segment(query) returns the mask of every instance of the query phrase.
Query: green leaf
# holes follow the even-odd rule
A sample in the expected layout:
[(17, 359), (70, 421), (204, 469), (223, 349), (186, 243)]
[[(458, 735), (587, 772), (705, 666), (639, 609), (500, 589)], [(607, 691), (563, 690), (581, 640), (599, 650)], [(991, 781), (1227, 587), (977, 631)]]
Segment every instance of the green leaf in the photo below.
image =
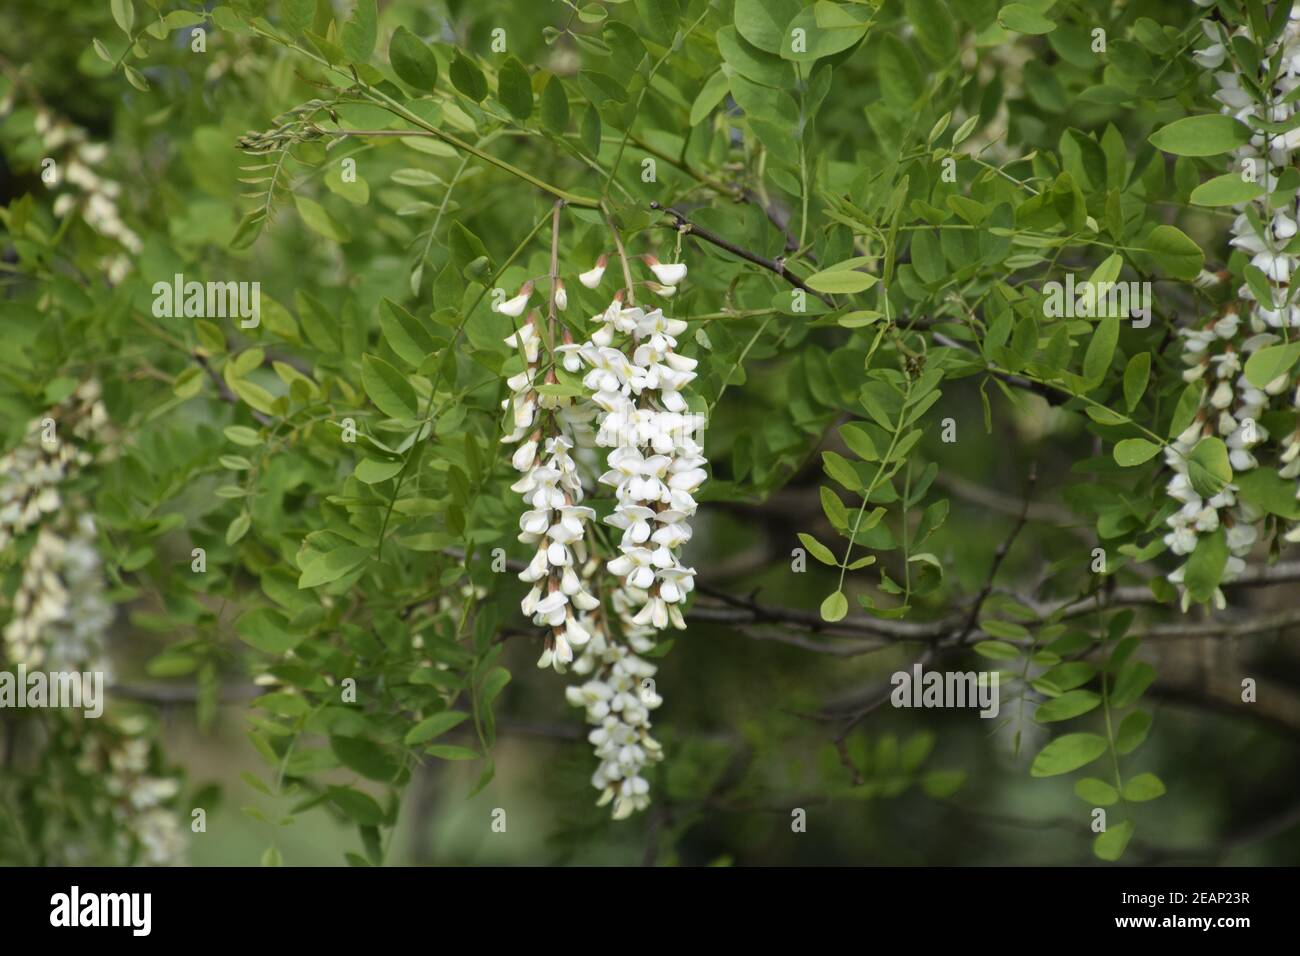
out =
[(1150, 376), (1151, 356), (1150, 352), (1141, 352), (1131, 357), (1125, 369), (1123, 380), (1123, 391), (1125, 400), (1126, 410), (1132, 412), (1140, 400), (1147, 387)]
[(839, 562), (829, 548), (822, 544), (812, 535), (800, 532), (797, 536), (802, 543), (815, 558), (825, 564), (833, 566), (839, 566)]
[(480, 690), (480, 698), (483, 706), (490, 706), (511, 679), (511, 673), (504, 667), (494, 667), (483, 680)]
[(1123, 789), (1123, 795), (1126, 800), (1133, 802), (1146, 802), (1157, 798), (1165, 794), (1166, 790), (1165, 786), (1158, 776), (1149, 772), (1138, 775), (1124, 782)]
[(1089, 712), (1099, 706), (1101, 702), (1100, 696), (1092, 691), (1077, 689), (1048, 700), (1039, 706), (1033, 719), (1041, 723), (1046, 723), (1067, 720)]
[(1116, 463), (1123, 467), (1132, 467), (1146, 462), (1160, 452), (1161, 446), (1142, 438), (1127, 438), (1117, 443), (1113, 451), (1113, 456)]
[(599, 154), (602, 135), (602, 125), (599, 113), (594, 106), (589, 106), (584, 113), (580, 129), (580, 139), (588, 154), (594, 157)]
[(1129, 754), (1139, 746), (1145, 739), (1151, 726), (1153, 718), (1149, 712), (1136, 710), (1126, 715), (1120, 724), (1116, 734), (1115, 743), (1115, 750), (1121, 755)]
[(173, 391), (175, 395), (183, 400), (188, 400), (201, 392), (205, 380), (202, 372), (196, 366), (190, 366), (183, 370), (176, 378), (173, 384)]
[(1024, 640), (1029, 638), (1029, 632), (1023, 625), (1013, 622), (989, 618), (979, 621), (980, 629), (984, 632), (994, 637), (1010, 640)]
[(298, 36), (312, 24), (316, 8), (316, 0), (281, 0), (280, 11), (283, 30), (292, 37)]
[(1247, 360), (1244, 367), (1245, 376), (1250, 384), (1262, 390), (1276, 379), (1292, 370), (1300, 358), (1300, 341), (1287, 344), (1273, 345), (1254, 352)]
[(1234, 476), (1234, 482), (1238, 489), (1238, 496), (1243, 502), (1252, 505), (1269, 514), (1277, 515), (1292, 521), (1300, 520), (1300, 500), (1297, 500), (1295, 479), (1283, 479), (1274, 468), (1260, 466)]
[(379, 312), (380, 322), (385, 341), (401, 359), (414, 369), (418, 369), (435, 349), (434, 339), (416, 317), (391, 299), (384, 297)]
[(917, 39), (928, 58), (936, 64), (945, 65), (957, 57), (957, 38), (954, 26), (955, 21), (946, 5), (938, 0), (905, 0), (905, 11), (916, 32)]
[(848, 605), (847, 598), (841, 590), (837, 590), (824, 599), (820, 608), (820, 614), (823, 620), (834, 623), (841, 620), (847, 615)]
[(1123, 257), (1118, 253), (1113, 253), (1097, 266), (1087, 281), (1094, 286), (1099, 286), (1105, 283), (1113, 283), (1118, 279), (1123, 267)]
[(861, 328), (875, 323), (884, 317), (883, 313), (876, 310), (855, 310), (844, 314), (836, 320), (837, 324), (845, 328)]
[(842, 426), (838, 429), (840, 435), (849, 449), (862, 460), (870, 462), (879, 460), (880, 454), (866, 429), (860, 425), (850, 423)]
[(734, 14), (736, 29), (743, 38), (758, 49), (774, 54), (779, 54), (786, 39), (786, 28), (801, 11), (801, 0), (736, 0)]
[(297, 585), (299, 589), (310, 588), (330, 583), (352, 572), (370, 557), (369, 549), (353, 546), (344, 546), (325, 553), (308, 552), (309, 557), (305, 558)]
[(871, 15), (866, 8), (818, 0), (797, 13), (787, 24), (783, 31), (779, 54), (785, 60), (808, 63), (840, 53), (858, 43), (866, 33), (870, 25)]
[(936, 799), (945, 799), (952, 796), (959, 790), (966, 780), (966, 773), (962, 771), (945, 771), (938, 770), (928, 772), (922, 780), (922, 787), (927, 794)]
[(399, 766), (396, 760), (386, 751), (373, 741), (357, 737), (339, 735), (330, 737), (330, 747), (343, 765), (368, 779), (383, 782), (391, 781), (397, 774)]
[(378, 826), (384, 821), (384, 814), (378, 803), (368, 795), (350, 787), (328, 786), (327, 793), (329, 801), (347, 816), (362, 826)]
[(1074, 788), (1075, 794), (1090, 805), (1097, 807), (1110, 806), (1119, 801), (1119, 792), (1111, 785), (1099, 779), (1087, 777), (1077, 781)]
[(1119, 335), (1119, 317), (1109, 315), (1098, 323), (1085, 353), (1083, 364), (1083, 376), (1089, 388), (1094, 388), (1103, 381), (1112, 361)]
[(487, 81), (480, 69), (472, 62), (464, 56), (458, 50), (449, 69), (449, 74), (453, 84), (457, 90), (475, 102), (480, 102), (487, 96), (488, 90)]
[(126, 35), (131, 36), (133, 26), (135, 18), (132, 0), (110, 0), (110, 8), (112, 16), (115, 22)]
[(282, 654), (290, 650), (303, 640), (305, 635), (295, 629), (291, 629), (284, 614), (279, 611), (268, 608), (257, 608), (244, 613), (235, 621), (234, 628), (237, 635), (248, 644), (266, 653), (276, 655)]
[(524, 65), (514, 56), (508, 56), (498, 72), (498, 98), (511, 114), (519, 121), (526, 120), (532, 113), (534, 103), (530, 77)]
[(1180, 156), (1213, 156), (1228, 152), (1249, 142), (1251, 133), (1248, 127), (1230, 116), (1215, 113), (1188, 117), (1173, 122), (1152, 133), (1149, 138), (1150, 143), (1165, 152)]
[(375, 0), (357, 0), (352, 13), (343, 24), (339, 33), (340, 42), (347, 57), (354, 63), (365, 63), (370, 57), (377, 41), (377, 12)]
[(251, 515), (247, 512), (242, 512), (230, 522), (226, 532), (225, 539), (227, 545), (234, 545), (244, 537), (251, 525)]
[(347, 242), (350, 238), (348, 231), (332, 217), (324, 207), (315, 201), (303, 195), (295, 194), (294, 198), (295, 206), (306, 225), (315, 232), (327, 238), (340, 243)]
[(1111, 695), (1111, 706), (1119, 710), (1131, 706), (1154, 680), (1156, 675), (1155, 669), (1144, 661), (1130, 661), (1121, 670), (1116, 678), (1114, 688)]
[(232, 425), (223, 429), (223, 434), (233, 443), (247, 447), (254, 447), (262, 444), (262, 439), (257, 431), (246, 426)]
[(560, 77), (552, 75), (547, 82), (541, 96), (540, 117), (544, 127), (557, 134), (566, 132), (570, 115), (567, 95)]
[(1057, 25), (1054, 21), (1044, 16), (1038, 9), (1026, 3), (1012, 3), (1001, 8), (997, 15), (998, 23), (1005, 29), (1028, 35), (1042, 35), (1055, 30)]
[(403, 374), (390, 364), (375, 356), (367, 354), (362, 357), (362, 383), (367, 395), (379, 410), (390, 417), (409, 421), (418, 418), (417, 395)]
[(367, 484), (376, 484), (390, 479), (401, 471), (403, 464), (401, 460), (388, 460), (362, 459), (357, 465), (354, 471), (355, 478)]
[(1207, 602), (1211, 599), (1222, 578), (1229, 554), (1224, 530), (1221, 526), (1214, 533), (1198, 535), (1196, 548), (1188, 559), (1184, 576), (1184, 584), (1192, 600), (1199, 602)]
[(852, 270), (827, 270), (815, 273), (806, 280), (807, 284), (816, 291), (833, 294), (863, 292), (877, 283), (877, 277), (864, 272)]
[(1085, 661), (1071, 661), (1055, 665), (1037, 680), (1050, 685), (1058, 691), (1068, 690), (1078, 687), (1092, 679), (1096, 671), (1095, 666)]
[(455, 727), (468, 718), (469, 714), (458, 711), (445, 711), (422, 720), (408, 731), (404, 738), (404, 743), (408, 745), (416, 745), (437, 737)]
[[(636, 13), (638, 25), (646, 35), (666, 42), (672, 38), (680, 17), (685, 15), (685, 11), (679, 10), (678, 4), (679, 0), (636, 0)], [(599, 5), (591, 3), (584, 6), (583, 11), (592, 8), (599, 9)]]
[(1205, 436), (1199, 440), (1186, 457), (1188, 465), (1188, 476), (1195, 491), (1203, 498), (1210, 498), (1222, 491), (1224, 486), (1233, 480), (1233, 475), (1227, 448), (1223, 440), (1215, 436)]
[(830, 477), (850, 491), (858, 491), (862, 489), (862, 482), (852, 464), (842, 456), (834, 452), (826, 451), (822, 453), (824, 469)]
[(389, 46), (389, 62), (400, 80), (419, 90), (428, 91), (435, 88), (438, 75), (437, 61), (431, 49), (418, 37), (404, 26), (399, 26), (392, 36)]
[(1072, 733), (1053, 739), (1036, 756), (1031, 766), (1030, 772), (1033, 777), (1053, 776), (1070, 772), (1088, 764), (1102, 755), (1106, 750), (1108, 745), (1105, 738), (1093, 733)]
[(1209, 207), (1215, 207), (1235, 205), (1251, 201), (1263, 195), (1264, 189), (1257, 183), (1243, 180), (1240, 174), (1235, 172), (1222, 175), (1203, 183), (1193, 190), (1189, 198), (1192, 203)]
[(999, 640), (984, 640), (973, 645), (973, 650), (980, 655), (990, 659), (999, 660), (1013, 660), (1020, 657), (1020, 650), (1014, 645)]
[(1158, 225), (1148, 235), (1145, 242), (1145, 251), (1149, 253), (1159, 267), (1172, 277), (1187, 280), (1195, 279), (1204, 265), (1204, 254), (1200, 247), (1180, 230), (1175, 227), (1167, 225)]
[(1084, 410), (1087, 417), (1100, 424), (1110, 426), (1120, 426), (1128, 423), (1128, 419), (1122, 414), (1104, 406), (1098, 405), (1087, 405)]
[(942, 281), (948, 273), (947, 264), (939, 241), (932, 230), (920, 230), (914, 233), (910, 251), (912, 264), (918, 276), (929, 285)]
[(1109, 862), (1114, 862), (1122, 856), (1134, 831), (1134, 824), (1130, 820), (1126, 820), (1109, 828), (1105, 831), (1097, 835), (1093, 842), (1093, 852), (1099, 859)]
[(131, 85), (142, 92), (147, 92), (150, 88), (148, 81), (139, 71), (129, 65), (123, 64), (123, 70), (126, 78)]
[(724, 70), (720, 69), (713, 73), (701, 88), (692, 104), (689, 117), (689, 125), (693, 127), (701, 122), (718, 104), (722, 102), (728, 93), (730, 88), (729, 79)]

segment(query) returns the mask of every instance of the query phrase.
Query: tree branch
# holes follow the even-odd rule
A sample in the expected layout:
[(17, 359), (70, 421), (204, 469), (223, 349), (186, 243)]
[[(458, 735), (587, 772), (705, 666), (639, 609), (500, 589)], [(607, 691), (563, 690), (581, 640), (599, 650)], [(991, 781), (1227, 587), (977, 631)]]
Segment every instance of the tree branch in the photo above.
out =
[(780, 276), (792, 285), (812, 295), (833, 308), (835, 303), (832, 297), (816, 292), (786, 266), (784, 257), (773, 259), (765, 257), (742, 247), (693, 222), (682, 213), (652, 201), (649, 206), (654, 210), (664, 212), (673, 219), (673, 227), (686, 234), (694, 235), (742, 259)]

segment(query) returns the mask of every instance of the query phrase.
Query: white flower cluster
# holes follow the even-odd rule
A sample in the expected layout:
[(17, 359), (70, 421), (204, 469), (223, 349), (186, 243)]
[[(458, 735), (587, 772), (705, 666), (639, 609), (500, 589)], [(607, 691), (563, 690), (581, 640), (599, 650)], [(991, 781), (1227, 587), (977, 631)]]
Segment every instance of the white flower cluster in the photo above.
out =
[[(691, 538), (690, 520), (698, 508), (694, 496), (708, 474), (698, 435), (704, 417), (690, 414), (683, 391), (695, 377), (695, 361), (676, 352), (686, 322), (624, 303), (621, 291), (596, 322), (590, 341), (579, 344), (565, 330), (562, 342), (550, 341), (552, 357), (568, 374), (583, 374), (584, 396), (576, 401), (537, 389), (542, 338), (535, 312), (505, 341), (523, 355), (525, 370), (507, 380), (512, 394), (503, 404), (513, 423), (504, 441), (518, 443), (512, 462), (523, 475), (514, 486), (530, 507), (520, 519), (520, 540), (538, 547), (521, 578), (534, 586), (522, 602), (523, 611), (549, 630), (539, 666), (567, 667), (587, 680), (566, 690), (568, 702), (585, 710), (598, 766), (592, 778), (601, 806), (612, 803), (613, 816), (620, 820), (649, 805), (649, 783), (643, 769), (664, 757), (661, 746), (650, 734), (650, 713), (662, 703), (652, 684), (656, 667), (640, 656), (653, 649), (655, 633), (666, 627), (685, 628), (682, 608), (694, 586), (694, 570), (680, 562), (680, 549)], [(612, 488), (616, 503), (606, 522), (621, 531), (617, 554), (604, 563), (585, 544), (596, 512), (581, 502), (601, 484)], [(671, 296), (687, 273), (686, 265), (642, 257), (656, 278), (644, 284), (661, 296)], [(516, 296), (498, 304), (497, 311), (515, 318), (525, 313), (533, 284), (525, 283)], [(609, 261), (602, 255), (594, 267), (577, 277), (584, 287), (598, 288)], [(554, 299), (558, 309), (567, 307), (567, 297), (558, 281)], [(605, 449), (605, 462), (590, 460), (596, 449)], [(549, 370), (545, 381), (557, 383), (556, 369)]]
[(68, 437), (86, 440), (94, 436), (103, 437), (108, 427), (107, 411), (100, 400), (100, 389), (97, 381), (89, 380), (80, 385), (72, 395), (48, 416), (31, 420), (20, 444), (0, 457), (0, 552), (6, 550), (14, 540), (62, 505), (59, 485), (91, 461), (91, 454)]
[[(1238, 204), (1230, 244), (1251, 257), (1251, 263), (1269, 279), (1273, 302), (1257, 302), (1253, 289), (1243, 284), (1239, 294), (1244, 300), (1254, 302), (1250, 318), (1251, 330), (1258, 332), (1285, 327), (1300, 327), (1300, 303), (1288, 302), (1287, 285), (1300, 260), (1284, 248), (1298, 232), (1296, 200), (1274, 207), (1271, 192), (1277, 188), (1281, 173), (1292, 166), (1294, 153), (1300, 146), (1300, 128), (1280, 135), (1254, 131), (1250, 140), (1232, 152), (1231, 171), (1245, 175), (1250, 172), (1265, 192), (1258, 200)], [(1201, 26), (1210, 43), (1192, 55), (1201, 66), (1214, 71), (1217, 88), (1214, 97), (1222, 106), (1222, 112), (1244, 123), (1285, 123), (1298, 110), (1291, 96), (1300, 86), (1300, 4), (1295, 5), (1280, 36), (1261, 50), (1261, 71), (1245, 78), (1234, 68), (1219, 70), (1227, 61), (1232, 39), (1223, 23), (1206, 18)], [(1267, 103), (1260, 103), (1250, 88), (1264, 86), (1268, 96)], [(1252, 43), (1261, 46), (1245, 24), (1236, 33)], [(1282, 68), (1268, 86), (1269, 63), (1280, 62)], [(1257, 230), (1246, 210), (1251, 205), (1262, 230)]]
[(10, 548), (18, 537), (39, 525), (35, 541), (24, 559), (20, 584), (12, 602), (13, 615), (3, 631), (5, 660), (33, 667), (48, 664), (56, 669), (102, 669), (103, 635), (112, 619), (112, 609), (104, 597), (103, 577), (93, 518), (74, 504), (67, 505), (59, 486), (93, 459), (80, 442), (108, 435), (108, 418), (97, 383), (91, 380), (84, 383), (49, 416), (31, 421), (21, 444), (0, 458), (0, 552)]
[[(106, 769), (105, 786), (112, 801), (113, 814), (128, 840), (136, 842), (141, 855), (139, 862), (151, 866), (171, 866), (183, 864), (186, 845), (185, 837), (178, 818), (166, 805), (179, 791), (179, 781), (175, 778), (154, 776), (149, 771), (150, 744), (145, 737), (129, 737), (114, 744), (107, 752), (107, 768), (94, 768), (94, 760), (83, 761), (83, 768), (88, 771)], [(121, 848), (125, 857), (130, 849), (129, 844)]]
[[(686, 627), (681, 608), (694, 586), (694, 570), (680, 563), (680, 548), (692, 537), (689, 521), (698, 507), (693, 496), (707, 476), (705, 455), (695, 436), (703, 425), (703, 417), (689, 414), (683, 391), (695, 377), (696, 361), (676, 353), (677, 339), (687, 328), (686, 322), (622, 303), (618, 296), (600, 317), (590, 341), (581, 345), (567, 344), (557, 349), (567, 370), (576, 373), (586, 367), (583, 383), (599, 413), (595, 443), (610, 450), (599, 482), (613, 487), (617, 504), (606, 522), (622, 532), (617, 555), (605, 567), (619, 581), (609, 595), (625, 644), (610, 639), (603, 614), (595, 619), (590, 645), (573, 669), (592, 677), (565, 692), (571, 705), (583, 707), (593, 728), (588, 737), (600, 762), (592, 780), (602, 806), (612, 801), (615, 820), (649, 806), (649, 783), (640, 773), (648, 764), (662, 760), (662, 748), (650, 733), (649, 713), (663, 703), (651, 680), (656, 668), (638, 655), (652, 649), (654, 633), (667, 626)], [(651, 288), (661, 294), (685, 279), (686, 265), (645, 258), (658, 280)], [(590, 288), (598, 285), (606, 263), (602, 262), (579, 279)]]
[[(1291, 302), (1288, 286), (1300, 259), (1285, 249), (1298, 233), (1296, 201), (1274, 208), (1270, 195), (1300, 144), (1300, 129), (1272, 137), (1258, 131), (1232, 154), (1232, 172), (1253, 173), (1265, 192), (1260, 199), (1237, 204), (1230, 244), (1245, 253), (1266, 278), (1271, 301), (1261, 302), (1248, 283), (1239, 288), (1239, 298), (1250, 306), (1245, 323), (1233, 306), (1203, 329), (1183, 329), (1184, 381), (1205, 385), (1195, 420), (1166, 450), (1166, 461), (1174, 472), (1166, 490), (1182, 507), (1169, 518), (1165, 541), (1174, 555), (1185, 556), (1196, 550), (1198, 535), (1224, 528), (1229, 557), (1221, 580), (1227, 584), (1240, 574), (1259, 535), (1263, 514), (1239, 501), (1232, 483), (1206, 499), (1196, 491), (1189, 476), (1187, 456), (1202, 438), (1216, 436), (1224, 441), (1234, 474), (1258, 467), (1257, 449), (1271, 437), (1260, 420), (1275, 397), (1291, 390), (1292, 373), (1284, 373), (1261, 389), (1251, 384), (1243, 372), (1246, 361), (1255, 351), (1283, 341), (1275, 330), (1300, 328), (1300, 303)], [(1218, 69), (1228, 62), (1232, 38), (1223, 24), (1208, 18), (1201, 23), (1209, 44), (1192, 54), (1200, 65), (1215, 72), (1216, 97), (1224, 113), (1242, 121), (1283, 122), (1297, 110), (1289, 98), (1300, 86), (1300, 8), (1297, 4), (1279, 38), (1261, 52), (1264, 69), (1277, 58), (1282, 66), (1269, 91), (1269, 103), (1261, 105), (1247, 87), (1268, 81), (1265, 74), (1244, 78), (1234, 69)], [(1288, 478), (1300, 475), (1300, 435), (1299, 431), (1284, 444), (1281, 473)], [(1173, 583), (1183, 585), (1186, 564), (1168, 576)], [(1222, 592), (1216, 589), (1214, 603), (1225, 606)], [(1237, 32), (1254, 42), (1248, 25)], [(1300, 541), (1300, 529), (1293, 529), (1287, 539)], [(1184, 589), (1182, 601), (1185, 610), (1190, 598)]]
[[(21, 444), (0, 458), (0, 552), (12, 547), (18, 537), (35, 528), (36, 538), (23, 561), (20, 584), (12, 600), (13, 616), (4, 629), (2, 658), (8, 663), (66, 671), (108, 671), (104, 639), (113, 619), (113, 608), (107, 599), (94, 519), (76, 496), (67, 499), (60, 486), (94, 459), (86, 447), (92, 441), (105, 442), (113, 435), (98, 383), (88, 379), (46, 417), (31, 421)], [(179, 791), (178, 781), (148, 774), (149, 744), (145, 738), (131, 737), (105, 748), (98, 736), (85, 734), (77, 765), (90, 778), (103, 780), (121, 831), (123, 862), (134, 846), (148, 866), (181, 863), (185, 843), (179, 819), (163, 805)]]
[(585, 645), (590, 637), (582, 617), (599, 606), (599, 601), (587, 589), (576, 570), (586, 557), (584, 540), (586, 522), (596, 517), (594, 510), (582, 504), (584, 490), (572, 452), (575, 443), (565, 434), (566, 411), (571, 405), (537, 392), (540, 339), (534, 314), (505, 342), (524, 353), (525, 369), (507, 380), (512, 394), (502, 405), (512, 413), (513, 428), (502, 441), (518, 443), (511, 462), (522, 475), (511, 488), (522, 495), (529, 508), (521, 515), (519, 540), (538, 548), (519, 578), (533, 586), (521, 602), (523, 612), (548, 630), (538, 667), (553, 667), (561, 673), (574, 660), (573, 648)]
[[(92, 168), (103, 162), (109, 152), (106, 144), (89, 142), (83, 129), (51, 114), (43, 108), (37, 111), (34, 125), (48, 155), (63, 152), (61, 179), (81, 192), (80, 196), (73, 192), (63, 192), (56, 198), (53, 208), (55, 216), (64, 216), (80, 204), (82, 217), (89, 226), (101, 235), (117, 242), (133, 255), (139, 255), (143, 248), (142, 240), (121, 218), (117, 203), (122, 191), (119, 182), (99, 176)], [(101, 263), (113, 285), (120, 283), (130, 271), (130, 261), (124, 254), (105, 258)]]
[[(650, 712), (662, 705), (652, 680), (657, 668), (638, 655), (652, 649), (654, 630), (637, 624), (633, 619), (636, 602), (623, 587), (613, 589), (610, 602), (621, 624), (625, 645), (612, 640), (605, 626), (603, 609), (590, 616), (590, 640), (574, 666), (574, 673), (591, 676), (583, 684), (566, 687), (566, 698), (571, 705), (584, 708), (587, 722), (594, 726), (587, 736), (600, 763), (592, 777), (592, 785), (600, 792), (599, 807), (613, 802), (613, 818), (623, 819), (649, 805), (649, 783), (641, 774), (646, 765), (663, 760), (662, 746), (650, 735)], [(599, 562), (593, 558), (584, 569), (584, 577), (590, 578), (599, 573)]]
[[(694, 570), (681, 564), (678, 551), (691, 535), (689, 520), (698, 508), (693, 496), (707, 476), (703, 451), (694, 435), (704, 425), (702, 416), (690, 414), (681, 392), (695, 377), (696, 361), (676, 353), (677, 339), (688, 327), (684, 321), (665, 317), (661, 310), (624, 307), (617, 298), (600, 318), (601, 325), (589, 342), (564, 353), (565, 366), (574, 369), (579, 359), (589, 368), (583, 380), (600, 412), (596, 443), (608, 449), (607, 468), (598, 481), (614, 488), (617, 503), (607, 522), (622, 531), (618, 556), (607, 563), (607, 571), (619, 578), (639, 607), (630, 620), (640, 626), (685, 628), (681, 607), (694, 586)], [(613, 347), (621, 339), (624, 348)]]
[(21, 583), (13, 601), (14, 616), (4, 629), (4, 659), (13, 664), (23, 664), (31, 668), (45, 666), (55, 670), (103, 670), (104, 636), (113, 618), (113, 609), (104, 596), (103, 575), (93, 519), (85, 513), (65, 523), (73, 525), (70, 531), (56, 525), (43, 525), (23, 566)]

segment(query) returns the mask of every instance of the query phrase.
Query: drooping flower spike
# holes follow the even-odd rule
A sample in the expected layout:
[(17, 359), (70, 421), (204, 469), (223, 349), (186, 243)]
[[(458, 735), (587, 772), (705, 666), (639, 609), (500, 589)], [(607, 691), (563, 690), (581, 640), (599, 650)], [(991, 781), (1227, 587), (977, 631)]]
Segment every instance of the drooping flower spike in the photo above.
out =
[[(508, 380), (512, 395), (502, 403), (512, 425), (503, 440), (517, 444), (511, 462), (521, 477), (512, 488), (525, 497), (519, 539), (537, 549), (519, 578), (532, 585), (520, 607), (547, 632), (539, 666), (572, 671), (587, 680), (566, 690), (569, 703), (583, 708), (592, 727), (588, 738), (600, 763), (591, 780), (617, 820), (649, 806), (649, 786), (643, 770), (663, 758), (662, 746), (650, 735), (650, 712), (663, 703), (652, 682), (656, 668), (641, 656), (651, 650), (658, 630), (686, 627), (683, 608), (694, 588), (695, 570), (682, 562), (680, 553), (692, 536), (690, 521), (697, 511), (695, 496), (707, 475), (701, 439), (703, 416), (689, 414), (685, 393), (695, 376), (696, 362), (676, 351), (687, 322), (630, 304), (631, 290), (623, 289), (594, 320), (589, 340), (578, 344), (566, 327), (559, 336), (546, 380), (556, 381), (557, 368), (580, 378), (585, 394), (577, 399), (548, 397), (537, 390), (542, 338), (535, 313), (505, 342), (524, 356), (525, 369)], [(616, 503), (604, 522), (618, 532), (616, 553), (603, 559), (588, 547), (596, 512), (583, 501), (604, 488)], [(671, 297), (687, 274), (685, 264), (643, 260), (656, 278), (644, 283), (658, 294)], [(593, 268), (578, 276), (585, 288), (598, 288), (609, 262), (603, 255)], [(603, 448), (604, 464), (589, 459)]]
[[(1264, 514), (1239, 499), (1235, 481), (1214, 489), (1192, 479), (1189, 457), (1200, 441), (1211, 438), (1223, 441), (1233, 476), (1258, 468), (1260, 451), (1271, 437), (1261, 420), (1280, 396), (1294, 389), (1294, 371), (1256, 387), (1243, 372), (1251, 354), (1282, 341), (1285, 330), (1300, 328), (1300, 302), (1294, 301), (1289, 285), (1300, 260), (1286, 249), (1297, 232), (1296, 198), (1278, 205), (1272, 195), (1283, 172), (1292, 166), (1300, 138), (1294, 131), (1284, 134), (1257, 133), (1232, 153), (1231, 172), (1249, 175), (1264, 187), (1259, 198), (1236, 202), (1229, 245), (1247, 255), (1265, 279), (1256, 289), (1247, 282), (1238, 289), (1239, 304), (1232, 304), (1201, 327), (1181, 329), (1185, 382), (1202, 384), (1200, 405), (1191, 424), (1168, 445), (1165, 456), (1172, 473), (1166, 492), (1181, 505), (1167, 520), (1166, 544), (1174, 555), (1189, 556), (1196, 550), (1200, 535), (1222, 532), (1229, 552), (1221, 581), (1226, 584), (1240, 575), (1259, 536)], [(1300, 87), (1300, 7), (1295, 7), (1281, 33), (1269, 43), (1253, 36), (1249, 22), (1236, 32), (1262, 53), (1249, 76), (1230, 54), (1234, 38), (1223, 23), (1208, 17), (1201, 24), (1208, 43), (1192, 55), (1199, 65), (1213, 72), (1220, 111), (1242, 122), (1284, 123), (1295, 111), (1294, 91)], [(1300, 475), (1300, 431), (1283, 441), (1279, 475), (1294, 478)], [(1168, 576), (1181, 590), (1184, 610), (1191, 603), (1184, 582), (1186, 562)], [(1220, 588), (1212, 596), (1219, 608), (1227, 604)], [(1300, 527), (1293, 527), (1285, 537), (1300, 541)], [(1273, 62), (1283, 67), (1273, 76)], [(1252, 90), (1263, 90), (1262, 102)]]

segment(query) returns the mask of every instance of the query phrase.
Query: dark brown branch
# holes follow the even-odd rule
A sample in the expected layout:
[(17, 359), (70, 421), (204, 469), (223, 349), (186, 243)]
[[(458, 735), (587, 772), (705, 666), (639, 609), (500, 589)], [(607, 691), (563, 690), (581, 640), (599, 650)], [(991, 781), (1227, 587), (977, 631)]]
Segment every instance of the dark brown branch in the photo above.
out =
[(953, 616), (929, 622), (896, 621), (873, 618), (866, 615), (852, 615), (834, 623), (823, 620), (817, 611), (762, 605), (753, 598), (741, 598), (697, 582), (696, 589), (702, 595), (715, 599), (726, 606), (720, 607), (696, 604), (687, 613), (687, 619), (728, 624), (780, 624), (797, 626), (815, 633), (860, 635), (867, 634), (899, 641), (935, 640), (952, 633), (959, 620)]
[(744, 248), (693, 222), (683, 214), (671, 208), (665, 207), (656, 202), (651, 202), (650, 207), (655, 210), (664, 212), (673, 219), (673, 227), (684, 233), (696, 236), (742, 259), (780, 276), (792, 285), (812, 295), (833, 308), (835, 303), (832, 297), (816, 292), (786, 266), (784, 256), (774, 259), (763, 256)]
[[(241, 405), (240, 399), (233, 392), (225, 381), (210, 364), (206, 356), (197, 351), (192, 354), (194, 359), (207, 374), (212, 381), (218, 392), (219, 397), (225, 402), (236, 405)], [(273, 424), (273, 419), (258, 411), (250, 408), (251, 416), (260, 423), (268, 426)]]

